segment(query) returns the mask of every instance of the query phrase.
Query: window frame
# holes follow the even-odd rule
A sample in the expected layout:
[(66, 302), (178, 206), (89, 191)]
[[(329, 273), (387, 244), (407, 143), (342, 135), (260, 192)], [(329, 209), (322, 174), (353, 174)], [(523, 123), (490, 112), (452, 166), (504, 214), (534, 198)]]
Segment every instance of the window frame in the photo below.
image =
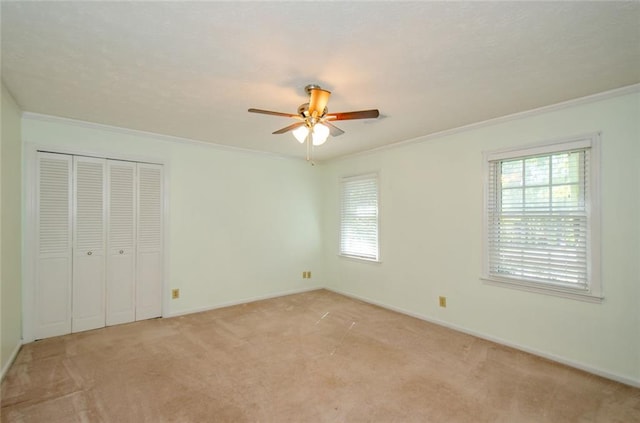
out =
[[(366, 262), (377, 263), (381, 263), (380, 242), (380, 173), (377, 171), (358, 174), (342, 176), (339, 180), (339, 225), (338, 248), (338, 256), (347, 259)], [(376, 185), (376, 255), (374, 258), (343, 252), (342, 244), (343, 236), (343, 221), (344, 199), (343, 197), (345, 182), (364, 179), (375, 179)]]
[[(483, 253), (482, 274), (481, 278), (486, 284), (516, 289), (595, 303), (602, 303), (603, 295), (601, 275), (600, 200), (600, 133), (589, 134), (538, 144), (487, 152), (483, 152), (483, 183), (484, 192), (482, 236)], [(589, 168), (587, 184), (588, 188), (588, 196), (586, 204), (587, 220), (587, 282), (585, 288), (574, 287), (531, 280), (510, 278), (506, 276), (500, 276), (490, 273), (490, 248), (489, 241), (490, 227), (489, 223), (490, 191), (490, 184), (498, 182), (490, 180), (490, 168), (493, 162), (522, 159), (533, 156), (550, 155), (578, 149), (585, 149), (590, 151)], [(495, 187), (494, 192), (499, 193), (499, 188)]]

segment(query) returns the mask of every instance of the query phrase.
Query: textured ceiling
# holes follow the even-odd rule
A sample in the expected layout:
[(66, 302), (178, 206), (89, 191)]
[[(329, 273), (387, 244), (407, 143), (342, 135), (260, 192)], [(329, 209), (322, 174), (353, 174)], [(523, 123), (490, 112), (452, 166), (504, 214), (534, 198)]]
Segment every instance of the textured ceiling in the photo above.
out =
[(362, 151), (469, 124), (640, 82), (640, 2), (177, 2), (2, 2), (2, 78), (23, 110), (286, 155), (304, 157), (305, 150), (290, 134), (272, 136), (270, 132), (292, 123), (291, 119), (246, 113), (249, 107), (294, 113), (306, 99), (303, 86), (314, 82), (333, 92), (328, 106), (330, 112), (380, 108), (381, 119), (339, 122), (345, 133), (315, 150), (316, 158), (325, 159)]

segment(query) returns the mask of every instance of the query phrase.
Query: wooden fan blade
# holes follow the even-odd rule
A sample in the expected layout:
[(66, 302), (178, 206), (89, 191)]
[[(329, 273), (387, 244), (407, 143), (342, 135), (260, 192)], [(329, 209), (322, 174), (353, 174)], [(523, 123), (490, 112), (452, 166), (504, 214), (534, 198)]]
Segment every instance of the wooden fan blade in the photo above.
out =
[(336, 137), (340, 135), (344, 134), (344, 131), (339, 128), (331, 123), (327, 121), (322, 121), (322, 124), (326, 125), (330, 130), (330, 132), (331, 136)]
[(310, 98), (308, 110), (309, 116), (314, 117), (321, 117), (325, 109), (329, 99), (331, 92), (318, 88), (314, 88), (310, 90)]
[(297, 122), (295, 123), (290, 125), (279, 130), (273, 132), (273, 134), (282, 134), (298, 128), (298, 127), (306, 125), (305, 124), (305, 122)]
[(300, 118), (300, 116), (296, 114), (285, 113), (259, 109), (251, 108), (247, 110), (249, 111), (248, 112), (264, 114), (277, 116), (288, 117), (296, 118)]
[(326, 115), (325, 119), (336, 120), (343, 120), (364, 119), (375, 118), (379, 117), (379, 111), (376, 109), (370, 109), (372, 110), (355, 111), (351, 112), (331, 113)]

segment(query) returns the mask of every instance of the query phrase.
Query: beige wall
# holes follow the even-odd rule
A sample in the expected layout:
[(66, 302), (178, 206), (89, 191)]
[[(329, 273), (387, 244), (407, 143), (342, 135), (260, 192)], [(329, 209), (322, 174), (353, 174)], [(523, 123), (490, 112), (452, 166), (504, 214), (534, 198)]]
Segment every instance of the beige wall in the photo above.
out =
[(7, 365), (21, 344), (21, 256), (22, 241), (21, 234), (21, 218), (22, 178), (21, 135), (20, 110), (12, 96), (2, 83), (1, 138), (1, 219), (0, 240), (1, 262), (0, 266), (1, 318), (1, 337), (0, 359), (3, 376)]
[[(334, 161), (324, 167), (325, 246), (327, 267), (326, 279), (331, 288), (470, 332), (506, 343), (633, 383), (640, 384), (640, 165), (640, 94), (636, 93), (565, 108), (493, 124), (447, 136), (425, 139), (405, 146)], [(487, 285), (480, 280), (482, 265), (483, 152), (510, 147), (555, 140), (597, 131), (602, 131), (601, 184), (602, 188), (602, 274), (605, 299), (601, 305)], [(338, 257), (339, 211), (339, 178), (343, 176), (379, 170), (381, 185), (381, 263), (360, 262)], [(438, 307), (439, 295), (448, 297), (447, 309)]]

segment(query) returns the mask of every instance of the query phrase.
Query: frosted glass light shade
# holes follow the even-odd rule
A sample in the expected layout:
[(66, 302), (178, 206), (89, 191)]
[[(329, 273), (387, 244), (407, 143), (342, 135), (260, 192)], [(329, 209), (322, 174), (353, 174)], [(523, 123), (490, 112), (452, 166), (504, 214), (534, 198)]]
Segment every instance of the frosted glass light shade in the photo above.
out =
[(304, 143), (307, 137), (309, 131), (307, 127), (305, 126), (301, 126), (297, 128), (293, 131), (294, 138), (295, 137), (300, 144)]
[(330, 132), (329, 128), (322, 124), (318, 123), (314, 125), (313, 130), (312, 137), (313, 145), (316, 146), (322, 145), (327, 139)]

